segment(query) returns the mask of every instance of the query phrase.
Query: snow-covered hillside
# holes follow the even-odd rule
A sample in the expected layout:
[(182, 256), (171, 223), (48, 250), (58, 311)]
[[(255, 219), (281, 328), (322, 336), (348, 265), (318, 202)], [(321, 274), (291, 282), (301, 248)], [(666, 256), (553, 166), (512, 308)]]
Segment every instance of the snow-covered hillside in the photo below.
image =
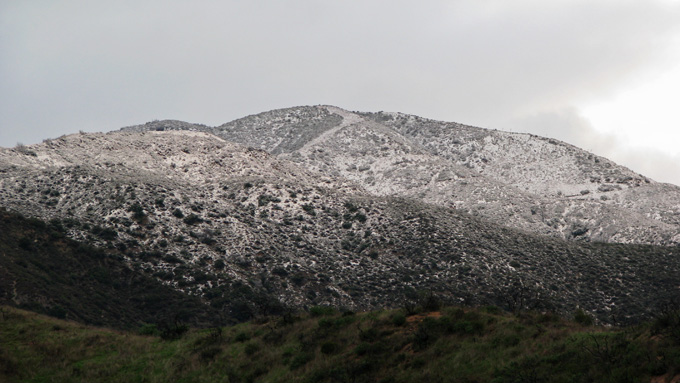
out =
[[(674, 245), (678, 243), (678, 187), (654, 182), (568, 145), (539, 138), (433, 122), (396, 114), (359, 114), (332, 107), (304, 107), (261, 113), (215, 128), (173, 121), (158, 121), (105, 134), (75, 134), (33, 145), (0, 150), (0, 207), (63, 225), (71, 238), (121, 252), (130, 268), (153, 277), (182, 292), (198, 296), (226, 314), (241, 319), (277, 305), (296, 307), (323, 304), (356, 308), (394, 306), (417, 299), (418, 292), (430, 291), (449, 301), (499, 305), (510, 309), (517, 294), (527, 306), (570, 312), (579, 305), (606, 321), (613, 315), (624, 320), (645, 317), (665, 298), (658, 291), (675, 292), (680, 271), (680, 247), (590, 244), (570, 239)], [(518, 168), (523, 151), (536, 153), (531, 166), (516, 169), (499, 151), (500, 142), (511, 146)], [(437, 143), (452, 140), (450, 145), (428, 144), (428, 131), (437, 132)], [(550, 176), (561, 181), (560, 189), (541, 186)], [(548, 175), (544, 161), (553, 161), (556, 175)], [(584, 191), (571, 196), (566, 185)]]

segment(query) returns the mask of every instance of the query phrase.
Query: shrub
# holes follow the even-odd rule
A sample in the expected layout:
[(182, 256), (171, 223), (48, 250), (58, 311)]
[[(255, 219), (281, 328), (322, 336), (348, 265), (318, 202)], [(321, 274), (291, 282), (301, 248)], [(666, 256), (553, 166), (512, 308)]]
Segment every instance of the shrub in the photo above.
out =
[(203, 220), (198, 216), (197, 215), (192, 213), (188, 216), (184, 218), (183, 222), (188, 225), (193, 225), (197, 223), (203, 222)]
[(239, 342), (244, 342), (250, 339), (250, 335), (244, 332), (240, 332), (234, 337), (234, 341)]
[(244, 351), (246, 355), (251, 356), (260, 350), (260, 346), (258, 343), (254, 342), (250, 342), (245, 345)]
[(160, 332), (156, 324), (144, 324), (139, 328), (138, 333), (141, 335), (156, 336), (160, 335)]
[(329, 341), (322, 343), (321, 348), (322, 349), (320, 349), (322, 353), (327, 355), (336, 353), (338, 351), (339, 347), (336, 343)]
[(491, 305), (484, 307), (484, 311), (488, 312), (486, 313), (497, 315), (502, 313), (502, 309), (497, 306)]
[(203, 361), (212, 361), (222, 350), (222, 348), (218, 346), (213, 346), (205, 349), (201, 351), (200, 356)]
[(583, 310), (579, 308), (575, 311), (574, 316), (574, 321), (580, 324), (585, 326), (589, 326), (593, 325), (594, 321), (592, 317), (589, 315)]
[(183, 218), (184, 216), (183, 212), (178, 208), (176, 208), (173, 212), (172, 214), (176, 217), (179, 218)]
[(61, 319), (65, 319), (67, 315), (67, 311), (62, 306), (58, 305), (54, 305), (47, 310), (47, 314), (53, 317)]
[(291, 370), (294, 370), (299, 368), (303, 366), (313, 359), (312, 355), (308, 353), (302, 353), (297, 355), (291, 360), (290, 366), (289, 366)]
[(433, 292), (429, 292), (422, 300), (422, 304), (423, 310), (431, 312), (433, 311), (437, 311), (441, 308), (441, 304), (439, 300), (435, 295)]
[(302, 205), (302, 209), (308, 214), (312, 216), (315, 216), (316, 214), (314, 207), (310, 204), (304, 204), (306, 205)]
[(184, 324), (174, 324), (176, 325), (166, 327), (161, 331), (160, 335), (162, 339), (167, 340), (174, 340), (182, 338), (189, 330), (188, 326)]
[(146, 216), (146, 215), (143, 208), (138, 202), (133, 203), (128, 209), (128, 211), (133, 213), (133, 219), (137, 221), (139, 221), (143, 220)]
[(406, 318), (404, 314), (400, 313), (396, 314), (392, 317), (392, 323), (396, 326), (403, 326), (406, 322)]
[(26, 155), (33, 156), (37, 156), (37, 154), (33, 151), (29, 149), (22, 143), (20, 142), (19, 141), (15, 147), (15, 150), (20, 153)]
[(309, 311), (311, 316), (314, 317), (333, 315), (335, 313), (335, 309), (333, 307), (325, 306), (312, 306)]

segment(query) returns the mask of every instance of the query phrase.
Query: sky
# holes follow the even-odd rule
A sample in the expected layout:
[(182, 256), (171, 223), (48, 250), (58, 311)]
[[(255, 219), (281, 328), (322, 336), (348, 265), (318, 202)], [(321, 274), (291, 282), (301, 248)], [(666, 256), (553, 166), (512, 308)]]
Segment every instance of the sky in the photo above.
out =
[(0, 147), (14, 147), (17, 143), (30, 144), (80, 131), (108, 131), (157, 119), (175, 119), (214, 126), (251, 114), (290, 106), (328, 104), (351, 110), (403, 112), (429, 118), (501, 130), (525, 132), (559, 139), (613, 160), (655, 180), (680, 185), (680, 75), (680, 0), (419, 0), (240, 0), (148, 1), (0, 0)]

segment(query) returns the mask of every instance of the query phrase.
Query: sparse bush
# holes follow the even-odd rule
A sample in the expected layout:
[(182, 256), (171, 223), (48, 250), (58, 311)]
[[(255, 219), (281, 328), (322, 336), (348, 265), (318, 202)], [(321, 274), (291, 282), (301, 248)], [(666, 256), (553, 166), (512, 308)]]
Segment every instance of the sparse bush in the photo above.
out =
[(33, 156), (37, 156), (37, 154), (22, 143), (20, 142), (15, 146), (15, 150), (20, 153), (26, 155)]

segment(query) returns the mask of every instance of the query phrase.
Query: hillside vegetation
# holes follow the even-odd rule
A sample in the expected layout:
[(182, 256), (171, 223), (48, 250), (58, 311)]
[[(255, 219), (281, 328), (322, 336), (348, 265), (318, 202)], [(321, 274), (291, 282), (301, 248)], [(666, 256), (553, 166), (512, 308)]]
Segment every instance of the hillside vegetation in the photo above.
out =
[[(154, 286), (204, 301), (227, 320), (246, 321), (261, 314), (278, 314), (284, 309), (325, 305), (361, 311), (400, 306), (412, 300), (418, 291), (431, 291), (451, 304), (484, 305), (491, 304), (507, 309), (542, 309), (568, 314), (579, 306), (603, 323), (630, 324), (650, 318), (660, 304), (678, 294), (677, 277), (680, 273), (680, 247), (589, 243), (559, 239), (502, 226), (462, 211), (413, 199), (368, 195), (342, 177), (323, 176), (263, 151), (228, 142), (210, 134), (188, 131), (155, 131), (143, 133), (74, 134), (29, 147), (32, 152), (0, 149), (0, 207), (50, 223), (51, 228), (62, 227), (61, 235), (91, 247), (97, 247), (110, 256), (99, 258), (100, 252), (78, 252), (81, 261), (71, 262), (52, 251), (52, 244), (40, 245), (40, 238), (27, 235), (20, 225), (6, 242), (15, 243), (1, 262), (7, 262), (9, 275), (0, 276), (1, 298), (7, 303), (19, 301), (13, 296), (37, 285), (52, 298), (31, 297), (21, 300), (52, 308), (59, 297), (77, 298), (82, 283), (102, 282), (110, 286), (139, 274), (154, 280)], [(119, 307), (128, 307), (130, 301), (160, 311), (167, 300), (140, 288), (140, 294), (129, 293)], [(95, 313), (87, 323), (101, 324), (103, 302), (115, 301), (121, 294), (104, 293), (94, 310), (70, 310)], [(35, 274), (57, 271), (58, 277), (35, 281)], [(80, 294), (86, 298), (101, 295), (99, 288), (91, 288), (96, 293)], [(121, 276), (104, 275), (111, 270), (120, 270)], [(508, 210), (504, 216), (510, 220), (518, 215)], [(74, 294), (60, 294), (67, 284)], [(119, 318), (115, 309), (104, 317)], [(62, 271), (79, 262), (84, 266)]]
[(591, 318), (579, 311), (571, 321), (550, 314), (530, 313), (511, 315), (492, 307), (476, 309), (455, 307), (438, 308), (436, 302), (426, 300), (422, 308), (410, 307), (361, 313), (341, 312), (325, 307), (315, 306), (307, 313), (267, 317), (233, 326), (159, 334), (154, 326), (143, 326), (139, 331), (142, 335), (90, 327), (8, 307), (0, 307), (0, 382), (363, 382), (658, 382), (669, 381), (680, 373), (680, 323), (677, 310), (664, 312), (654, 322), (626, 329), (593, 327)]
[(103, 248), (68, 239), (60, 221), (47, 222), (28, 218), (0, 209), (0, 304), (8, 304), (57, 317), (70, 319), (85, 323), (121, 328), (134, 327), (146, 322), (162, 323), (180, 320), (197, 325), (205, 326), (211, 324), (217, 316), (215, 311), (195, 297), (189, 296), (159, 282), (155, 279), (132, 269), (125, 263), (123, 253), (114, 247)]

